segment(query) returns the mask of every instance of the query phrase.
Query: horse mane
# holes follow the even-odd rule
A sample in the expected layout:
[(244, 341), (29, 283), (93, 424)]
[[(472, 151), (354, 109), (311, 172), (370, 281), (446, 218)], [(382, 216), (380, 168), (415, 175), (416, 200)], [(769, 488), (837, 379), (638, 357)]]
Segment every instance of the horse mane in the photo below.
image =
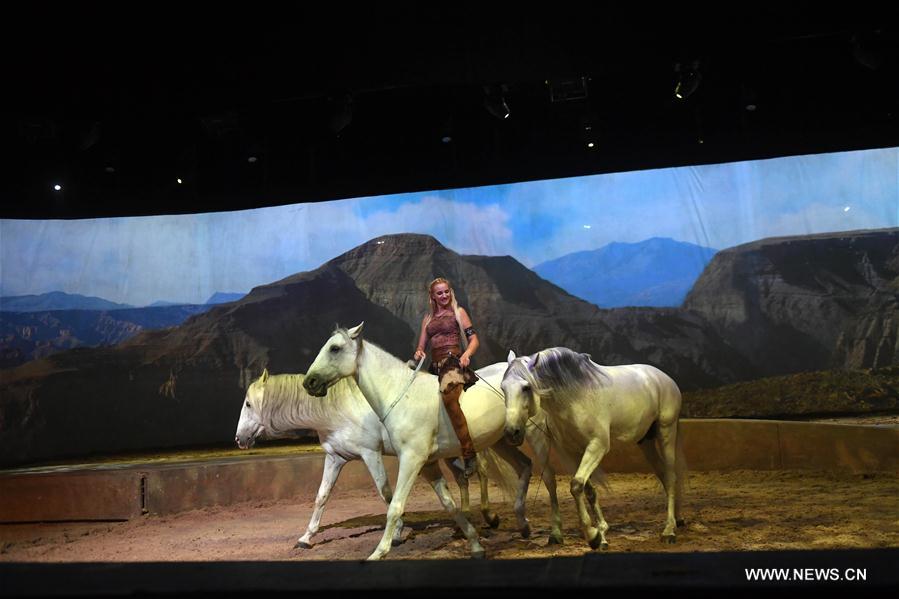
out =
[(554, 391), (579, 391), (600, 388), (606, 386), (608, 377), (599, 367), (592, 363), (588, 354), (579, 353), (564, 347), (552, 347), (529, 356), (528, 360), (515, 360), (509, 371), (531, 383), (532, 388), (542, 397), (551, 397)]
[(263, 384), (264, 388), (257, 409), (260, 417), (272, 433), (279, 434), (297, 428), (288, 421), (300, 419), (333, 420), (336, 415), (346, 415), (346, 407), (337, 405), (338, 402), (345, 402), (353, 396), (352, 383), (347, 379), (341, 379), (328, 388), (326, 397), (314, 398), (308, 395), (303, 386), (305, 374), (278, 374), (269, 376), (264, 383), (260, 382), (261, 377), (252, 383), (251, 387)]

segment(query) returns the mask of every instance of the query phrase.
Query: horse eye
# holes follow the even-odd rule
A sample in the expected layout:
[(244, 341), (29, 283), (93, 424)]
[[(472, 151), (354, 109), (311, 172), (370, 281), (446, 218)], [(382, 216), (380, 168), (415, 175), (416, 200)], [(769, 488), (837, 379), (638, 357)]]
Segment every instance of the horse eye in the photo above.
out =
[(335, 353), (339, 351), (340, 351), (340, 347), (335, 345), (334, 345), (330, 347), (330, 352)]
[(245, 404), (247, 408), (251, 408), (251, 405), (249, 401), (246, 401)]
[(530, 385), (526, 384), (525, 383), (522, 387), (522, 391), (524, 392), (528, 392), (531, 390)]

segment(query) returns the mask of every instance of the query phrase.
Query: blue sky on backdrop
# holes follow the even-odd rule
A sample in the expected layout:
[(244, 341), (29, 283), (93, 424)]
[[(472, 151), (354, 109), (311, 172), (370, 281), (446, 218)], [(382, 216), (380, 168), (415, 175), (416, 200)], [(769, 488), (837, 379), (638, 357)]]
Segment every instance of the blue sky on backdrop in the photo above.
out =
[(662, 236), (719, 250), (766, 237), (899, 226), (899, 147), (722, 164), (628, 172), (484, 187), (350, 199), (224, 213), (80, 220), (0, 220), (0, 296), (66, 291), (141, 306), (160, 300), (203, 303), (215, 292), (248, 292), (251, 288), (312, 268), (379, 235), (408, 232), (429, 234), (460, 254), (511, 255), (529, 267), (577, 251), (597, 249), (611, 242), (635, 242)]

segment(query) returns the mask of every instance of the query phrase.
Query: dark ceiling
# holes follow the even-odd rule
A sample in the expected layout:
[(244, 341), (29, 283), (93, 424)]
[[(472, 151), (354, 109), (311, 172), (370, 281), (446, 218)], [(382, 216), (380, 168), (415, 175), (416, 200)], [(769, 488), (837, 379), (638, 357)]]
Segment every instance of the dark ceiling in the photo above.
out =
[[(786, 18), (782, 11), (759, 10), (752, 16), (705, 15), (703, 21), (683, 12), (636, 20), (640, 7), (628, 11), (497, 19), (432, 16), (400, 19), (376, 13), (345, 15), (355, 9), (335, 6), (330, 17), (267, 13), (185, 16), (168, 11), (117, 13), (119, 5), (80, 5), (69, 14), (30, 14), (6, 21), (15, 31), (4, 39), (3, 146), (2, 217), (57, 218), (199, 212), (639, 169), (899, 145), (899, 30), (891, 20), (835, 18), (818, 22)], [(677, 63), (684, 70), (698, 61), (701, 80), (694, 93), (682, 101), (674, 97)], [(494, 91), (505, 85), (510, 117), (500, 120), (485, 108), (485, 86)], [(581, 91), (586, 77), (586, 98), (552, 101), (551, 93)], [(340, 110), (348, 97), (352, 118), (339, 132)]]

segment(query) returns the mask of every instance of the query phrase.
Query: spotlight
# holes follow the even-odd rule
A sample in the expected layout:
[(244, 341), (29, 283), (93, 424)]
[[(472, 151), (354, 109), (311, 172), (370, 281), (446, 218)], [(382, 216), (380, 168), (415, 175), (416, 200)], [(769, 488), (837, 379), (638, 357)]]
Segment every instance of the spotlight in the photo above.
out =
[(248, 157), (247, 161), (252, 164), (252, 163), (256, 163), (258, 159), (256, 156), (252, 156)]
[(112, 166), (108, 166), (103, 170), (108, 173), (113, 173), (115, 172), (115, 168)]
[(334, 106), (330, 122), (331, 131), (338, 136), (352, 121), (353, 115), (352, 104), (353, 106), (353, 99), (351, 95), (347, 93), (334, 101)]
[(61, 191), (62, 189), (61, 185), (57, 184), (56, 184), (52, 186), (55, 191)]
[(580, 115), (579, 127), (581, 134), (581, 139), (588, 149), (592, 149), (596, 148), (599, 135), (598, 128), (596, 124), (597, 120), (597, 116), (591, 111), (586, 111)]
[(755, 112), (758, 108), (757, 94), (755, 88), (746, 84), (741, 84), (741, 103), (745, 110), (749, 112)]
[(691, 62), (693, 63), (685, 68), (680, 62), (675, 65), (675, 72), (678, 77), (674, 93), (676, 98), (685, 100), (696, 91), (701, 81), (702, 76), (699, 70), (700, 65), (698, 60)]
[(182, 184), (183, 182), (181, 178), (177, 178), (177, 182), (178, 184)]
[(453, 140), (453, 117), (449, 116), (446, 120), (442, 127), (440, 131), (440, 138), (442, 143), (447, 144), (451, 143)]
[(485, 94), (484, 104), (489, 113), (501, 120), (509, 119), (510, 114), (510, 110), (505, 99), (505, 95), (508, 91), (508, 87), (504, 84), (499, 86), (484, 86)]

